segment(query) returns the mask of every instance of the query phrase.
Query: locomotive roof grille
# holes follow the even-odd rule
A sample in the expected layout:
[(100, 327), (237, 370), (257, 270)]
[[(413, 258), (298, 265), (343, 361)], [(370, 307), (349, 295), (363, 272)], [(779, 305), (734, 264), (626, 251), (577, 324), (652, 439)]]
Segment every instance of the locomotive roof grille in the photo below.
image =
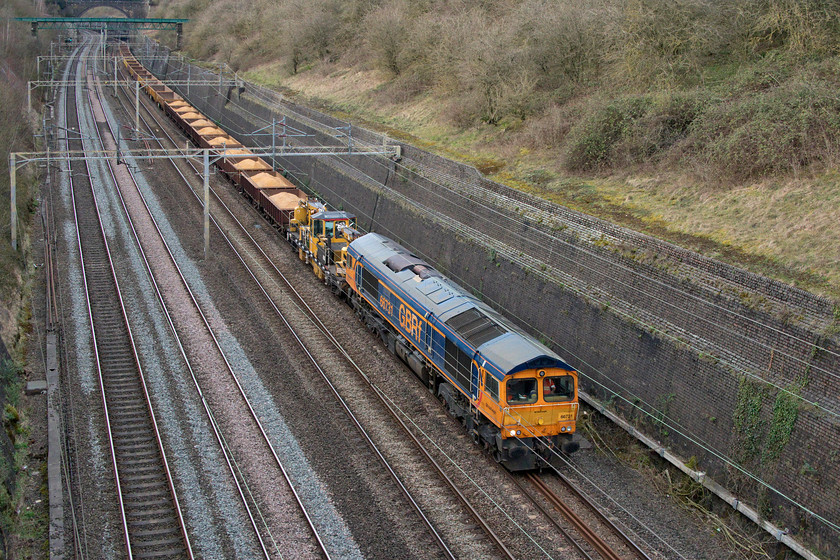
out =
[(389, 269), (396, 273), (409, 269), (422, 279), (433, 277), (441, 277), (440, 273), (434, 269), (427, 263), (416, 256), (403, 253), (396, 253), (388, 258), (383, 262)]
[(449, 319), (446, 323), (449, 326), (476, 348), (489, 341), (493, 340), (508, 332), (474, 307), (465, 311)]

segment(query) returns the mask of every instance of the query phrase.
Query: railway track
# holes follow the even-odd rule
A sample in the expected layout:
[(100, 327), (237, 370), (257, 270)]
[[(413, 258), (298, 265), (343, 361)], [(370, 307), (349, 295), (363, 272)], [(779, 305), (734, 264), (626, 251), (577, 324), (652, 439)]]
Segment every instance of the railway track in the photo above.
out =
[[(643, 549), (623, 530), (612, 520), (606, 515), (603, 509), (593, 502), (587, 495), (562, 473), (555, 471), (553, 478), (558, 480), (598, 518), (599, 522), (609, 529), (626, 547), (629, 553), (635, 556), (640, 560), (651, 560), (650, 555)], [(550, 486), (541, 480), (538, 484), (546, 488), (555, 497), (547, 499), (552, 501), (561, 499), (550, 489)], [(538, 474), (533, 476), (539, 478)]]
[[(64, 426), (62, 446), (62, 465), (70, 524), (75, 558), (85, 558), (89, 552), (85, 528), (85, 494), (81, 490), (83, 476), (78, 464), (79, 458), (77, 440), (80, 434), (79, 403), (77, 392), (72, 388), (69, 375), (60, 376), (61, 392), (63, 396), (61, 404), (52, 404), (61, 410), (61, 422)], [(71, 372), (71, 351), (66, 321), (63, 311), (65, 304), (60, 263), (57, 253), (49, 249), (46, 259), (47, 306), (56, 308), (46, 314), (53, 314), (53, 327), (60, 341), (56, 348), (60, 372)], [(48, 198), (44, 205), (46, 219), (45, 238), (51, 246), (58, 248), (60, 238), (56, 209), (61, 209), (61, 190), (54, 188), (61, 178), (69, 176), (71, 172), (70, 160), (59, 160), (55, 167), (59, 170), (54, 178), (49, 175), (52, 170), (48, 165), (48, 178), (53, 179), (50, 185)], [(69, 148), (67, 137), (69, 130), (66, 111), (58, 110), (58, 128), (55, 141), (59, 147)], [(56, 92), (55, 107), (65, 107), (68, 102), (65, 97), (74, 94), (69, 87)], [(69, 77), (76, 55), (69, 55), (62, 76), (64, 81), (69, 83)], [(72, 187), (68, 179), (68, 188)]]
[[(618, 538), (619, 543), (622, 547), (622, 552), (640, 560), (651, 560), (649, 556), (608, 518), (601, 509), (597, 507), (590, 501), (562, 475), (557, 475), (579, 499), (584, 502), (599, 521), (600, 531), (587, 522), (546, 483), (542, 474), (534, 473), (527, 473), (522, 478), (557, 511), (561, 513), (568, 523), (589, 545), (599, 558), (606, 560), (621, 560), (630, 556), (624, 556), (602, 536), (601, 532), (606, 528), (606, 532)], [(593, 557), (580, 546), (578, 549), (588, 558)], [(524, 490), (523, 486), (517, 479), (517, 484)]]
[[(70, 166), (71, 192), (77, 241), (82, 263), (83, 279), (96, 366), (117, 493), (117, 499), (127, 557), (192, 558), (192, 550), (145, 382), (137, 351), (93, 189), (88, 162), (71, 161)], [(80, 83), (76, 88), (76, 95), (67, 95), (65, 111), (71, 128), (80, 132), (79, 138), (68, 138), (68, 149), (83, 149), (82, 135), (89, 130), (80, 111), (78, 96), (82, 90)], [(76, 64), (71, 71), (73, 79), (78, 79), (82, 65)]]
[[(133, 172), (126, 167), (110, 172), (120, 187), (117, 192), (157, 296), (188, 369), (239, 495), (264, 558), (284, 558), (293, 550), (293, 557), (331, 558), (330, 553), (286, 470), (254, 406), (244, 390), (211, 325), (189, 285), (138, 187)], [(114, 126), (100, 109), (101, 116), (99, 133), (108, 149), (115, 147)], [(208, 376), (217, 375), (224, 371), (224, 390), (214, 389), (208, 390)], [(169, 308), (173, 301), (189, 302), (190, 312), (178, 311), (171, 313)], [(295, 513), (284, 511), (283, 520), (272, 506), (274, 502), (285, 502)], [(196, 356), (189, 346), (202, 347), (202, 356)], [(89, 87), (101, 96), (100, 88), (92, 82)], [(193, 329), (194, 325), (201, 325), (200, 334)]]
[[(291, 332), (315, 329), (347, 359), (350, 367), (356, 369), (358, 374), (368, 383), (370, 391), (378, 397), (381, 403), (419, 448), (423, 450), (427, 460), (432, 463), (440, 476), (448, 481), (450, 487), (466, 508), (471, 510), (473, 518), (483, 529), (504, 556), (513, 557), (501, 538), (496, 535), (490, 526), (475, 509), (432, 457), (430, 453), (424, 449), (424, 445), (412, 432), (378, 389), (355, 364), (304, 298), (298, 293), (293, 284), (276, 266), (217, 193), (213, 191), (216, 205), (213, 211), (213, 220), (220, 219), (228, 225), (215, 223), (231, 247), (237, 254), (278, 314), (282, 316), (266, 286), (275, 286), (279, 283), (284, 284), (283, 290), (287, 297), (291, 297), (312, 323), (296, 321), (294, 327), (286, 322)], [(598, 557), (611, 559), (620, 557), (591, 530), (583, 525), (579, 531), (597, 552)], [(555, 527), (578, 551), (584, 558), (593, 558), (563, 527), (550, 513), (543, 512)], [(146, 107), (147, 113), (155, 122), (158, 131), (165, 131), (166, 128), (154, 111)], [(317, 367), (317, 360), (306, 350), (302, 341), (301, 345)], [(185, 184), (191, 184), (179, 169)], [(191, 188), (196, 198), (200, 201), (200, 194)], [(348, 415), (358, 424), (349, 408)], [(176, 142), (169, 136), (170, 143), (175, 146)], [(305, 333), (304, 338), (310, 338), (313, 334)], [(197, 175), (199, 171), (193, 164), (193, 170)], [(535, 499), (534, 504), (543, 509)], [(330, 383), (325, 374), (324, 379)], [(522, 492), (529, 497), (530, 493)], [(295, 333), (296, 338), (302, 338)], [(338, 399), (342, 398), (336, 393)]]
[[(400, 489), (444, 555), (450, 558), (456, 557), (426, 514), (422, 509), (359, 419), (338, 391), (311, 348), (313, 337), (321, 338), (328, 345), (334, 345), (342, 355), (349, 359), (334, 337), (294, 286), (293, 282), (284, 275), (216, 192), (211, 188), (218, 212), (214, 211), (210, 217), (224, 238), (265, 296), (269, 304), (283, 322), (307, 358), (320, 374), (325, 383), (362, 437)], [(423, 454), (429, 463), (469, 513), (473, 522), (492, 543), (502, 557), (514, 558), (502, 539), (453, 482), (373, 385), (368, 386), (371, 391)], [(289, 319), (278, 303), (278, 298), (290, 300), (310, 320)], [(165, 132), (165, 127), (154, 111), (145, 106), (147, 115), (154, 120), (158, 130)], [(203, 200), (200, 193), (194, 189), (185, 175), (174, 166), (199, 203)], [(173, 147), (178, 145), (166, 132), (169, 142)], [(224, 215), (223, 225), (216, 221), (219, 215)], [(194, 164), (190, 163), (195, 173), (200, 175), (200, 171)], [(362, 370), (357, 370), (364, 380), (369, 381)], [(358, 368), (351, 359), (348, 366)], [(274, 288), (281, 287), (282, 295)]]

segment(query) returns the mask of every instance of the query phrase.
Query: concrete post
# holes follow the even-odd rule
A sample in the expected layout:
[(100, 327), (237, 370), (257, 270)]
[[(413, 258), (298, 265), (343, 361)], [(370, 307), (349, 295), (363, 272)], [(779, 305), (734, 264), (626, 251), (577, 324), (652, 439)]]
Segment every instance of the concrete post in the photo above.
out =
[(139, 93), (140, 85), (139, 81), (135, 81), (135, 130), (139, 138)]
[(17, 219), (16, 196), (16, 153), (9, 153), (9, 160), (10, 185), (11, 233), (11, 244), (14, 251), (17, 251)]
[(209, 173), (210, 169), (209, 160), (209, 149), (205, 149), (203, 152), (204, 172), (204, 211), (203, 215), (204, 219), (204, 256), (205, 262), (209, 257), (209, 202)]

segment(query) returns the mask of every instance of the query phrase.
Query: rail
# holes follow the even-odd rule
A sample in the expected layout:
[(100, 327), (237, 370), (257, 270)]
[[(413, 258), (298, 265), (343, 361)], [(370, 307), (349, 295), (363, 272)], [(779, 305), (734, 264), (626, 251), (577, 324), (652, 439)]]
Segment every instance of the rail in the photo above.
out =
[[(254, 423), (272, 459), (285, 482), (289, 491), (302, 514), (317, 546), (325, 558), (330, 558), (329, 552), (291, 480), (259, 417), (224, 352), (219, 341), (180, 268), (154, 217), (136, 183), (133, 170), (129, 169), (129, 175), (162, 244), (179, 278), (202, 322), (231, 379), (234, 383), (251, 419)], [(260, 525), (259, 505), (247, 489), (247, 480), (237, 467), (237, 463), (222, 431), (222, 427), (216, 419), (206, 399), (202, 397), (202, 404), (208, 417), (228, 466), (265, 557), (271, 558), (271, 547), (276, 548), (275, 539), (268, 527)], [(191, 365), (171, 317), (167, 314), (167, 319), (172, 330), (176, 337), (183, 357), (187, 363), (194, 383), (198, 392), (203, 395), (200, 382)], [(166, 306), (162, 292), (155, 279), (145, 254), (143, 254), (144, 262), (153, 284), (159, 301), (165, 310)], [(135, 226), (131, 218), (122, 195), (117, 190), (141, 252), (143, 252)], [(117, 137), (110, 122), (106, 121), (113, 141)]]
[[(191, 547), (146, 384), (98, 207), (88, 164), (84, 162), (84, 174), (88, 179), (89, 190), (75, 188), (71, 163), (70, 186), (78, 249), (82, 263), (82, 274), (98, 378), (124, 540), (128, 556), (164, 553), (178, 557), (193, 558)], [(67, 95), (65, 113), (74, 115), (80, 131), (83, 123), (75, 96)], [(162, 476), (164, 480), (151, 483), (149, 477)], [(68, 139), (68, 143), (82, 143), (82, 139)], [(156, 459), (160, 462), (158, 466), (150, 465)]]

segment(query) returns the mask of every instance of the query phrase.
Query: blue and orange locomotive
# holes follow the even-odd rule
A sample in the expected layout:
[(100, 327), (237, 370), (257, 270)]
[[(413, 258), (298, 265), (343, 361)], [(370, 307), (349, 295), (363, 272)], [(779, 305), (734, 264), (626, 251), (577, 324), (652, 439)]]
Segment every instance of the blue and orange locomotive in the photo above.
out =
[(512, 324), (506, 319), (395, 242), (378, 234), (370, 233), (351, 241), (347, 249), (345, 278), (353, 306), (362, 311), (366, 322), (379, 333), (389, 346), (446, 404), (450, 412), (461, 421), (477, 443), (483, 444), (499, 462), (511, 471), (532, 469), (540, 466), (540, 456), (547, 458), (554, 451), (574, 452), (579, 446), (573, 437), (578, 409), (577, 372), (557, 355)]

